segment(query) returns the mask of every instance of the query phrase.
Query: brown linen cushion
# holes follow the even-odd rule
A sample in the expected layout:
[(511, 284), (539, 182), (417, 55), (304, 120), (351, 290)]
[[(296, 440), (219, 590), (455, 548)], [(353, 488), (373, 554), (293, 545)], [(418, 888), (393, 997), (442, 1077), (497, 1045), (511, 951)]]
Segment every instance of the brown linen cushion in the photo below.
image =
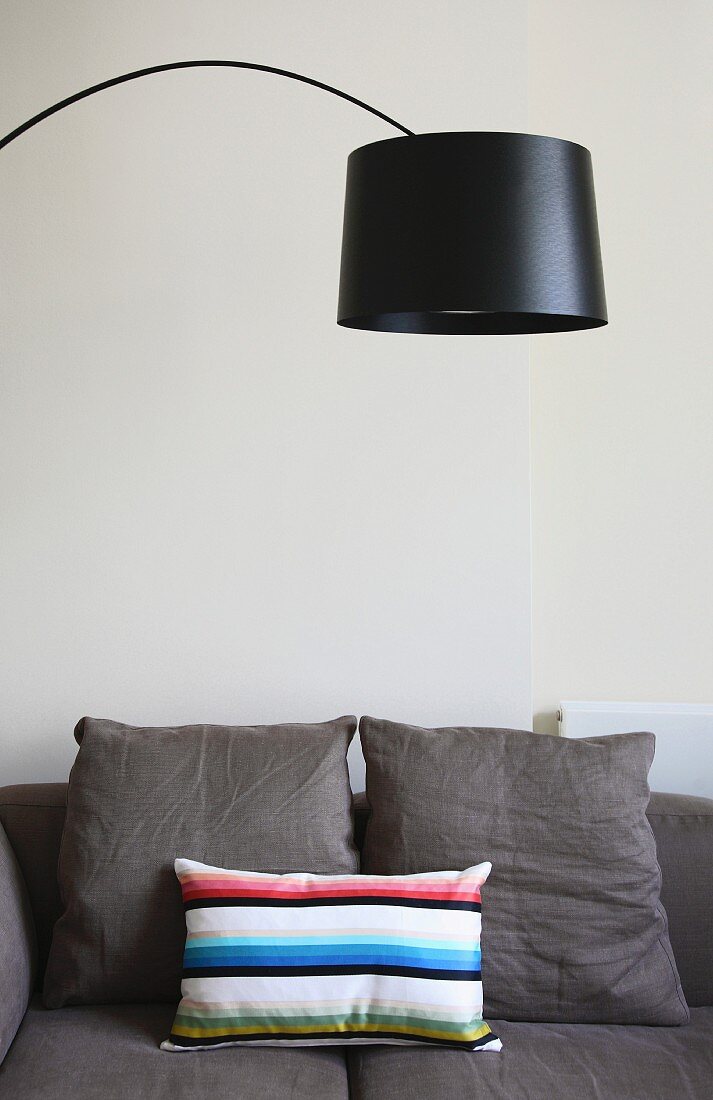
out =
[(426, 729), (365, 717), (359, 723), (367, 770), (367, 797), (371, 810), (362, 858), (362, 871), (369, 874), (406, 874), (491, 861), (494, 869), (483, 891), (483, 985), (485, 1018), (583, 1023), (682, 1024), (690, 1018), (668, 938), (666, 914), (659, 901), (660, 875), (653, 833), (645, 815), (650, 793), (647, 780), (656, 742), (652, 733), (634, 733), (578, 740), (500, 729), (456, 728)]
[(107, 1002), (179, 1001), (185, 927), (184, 912), (172, 862), (179, 855), (216, 865), (266, 872), (354, 873), (359, 865), (352, 837), (351, 798), (345, 754), (356, 728), (355, 716), (321, 724), (236, 727), (201, 725), (172, 728), (143, 728), (84, 717), (74, 732), (80, 748), (71, 773), (58, 870), (63, 912), (55, 927), (45, 978), (44, 997), (46, 1007)]

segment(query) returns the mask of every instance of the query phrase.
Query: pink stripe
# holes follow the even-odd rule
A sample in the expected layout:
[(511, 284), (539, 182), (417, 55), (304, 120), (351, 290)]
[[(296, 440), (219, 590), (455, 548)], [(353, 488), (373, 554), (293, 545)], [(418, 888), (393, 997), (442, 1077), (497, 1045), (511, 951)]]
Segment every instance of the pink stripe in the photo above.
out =
[(313, 883), (279, 882), (259, 884), (251, 880), (229, 880), (217, 878), (184, 879), (183, 885), (190, 889), (220, 888), (245, 890), (251, 892), (268, 894), (275, 890), (286, 892), (339, 892), (343, 893), (362, 892), (374, 892), (384, 890), (407, 893), (452, 892), (472, 893), (478, 886), (455, 883), (430, 884), (394, 882), (366, 883), (359, 882), (347, 883)]
[(182, 877), (181, 883), (184, 889), (239, 889), (248, 892), (267, 895), (275, 891), (294, 893), (314, 892), (325, 893), (335, 892), (344, 894), (355, 893), (399, 892), (408, 894), (449, 893), (471, 894), (479, 891), (479, 885), (472, 883), (448, 882), (386, 882), (382, 879), (377, 881), (331, 882), (288, 882), (279, 880), (263, 883), (258, 883), (250, 879), (232, 879), (190, 875)]
[(448, 890), (444, 891), (426, 890), (416, 891), (380, 889), (366, 889), (356, 890), (352, 889), (334, 890), (259, 890), (241, 889), (217, 885), (187, 888), (182, 889), (185, 900), (208, 896), (229, 897), (275, 898), (286, 899), (303, 897), (324, 898), (355, 897), (421, 897), (427, 900), (480, 900), (479, 891)]

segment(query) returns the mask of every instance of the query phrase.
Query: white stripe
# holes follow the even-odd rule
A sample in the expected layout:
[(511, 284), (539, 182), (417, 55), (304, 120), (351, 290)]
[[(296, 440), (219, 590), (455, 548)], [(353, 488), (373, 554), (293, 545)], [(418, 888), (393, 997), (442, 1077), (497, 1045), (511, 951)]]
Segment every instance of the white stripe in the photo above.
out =
[(276, 1015), (282, 1016), (351, 1015), (356, 1012), (379, 1012), (392, 1015), (411, 1015), (426, 1019), (447, 1020), (469, 1025), (475, 1018), (471, 1006), (454, 1008), (430, 1002), (426, 1005), (417, 1005), (407, 1002), (389, 1001), (373, 998), (346, 1000), (314, 1001), (271, 1001), (267, 1002), (255, 1001), (219, 1002), (193, 1001), (184, 997), (181, 1002), (181, 1014), (191, 1016), (243, 1016)]
[(215, 1002), (234, 1001), (285, 1002), (289, 999), (298, 1002), (330, 1000), (335, 995), (335, 982), (339, 982), (340, 1000), (382, 1000), (407, 1001), (414, 1005), (428, 1006), (434, 1003), (452, 1008), (470, 1008), (473, 1017), (482, 1005), (482, 982), (436, 980), (392, 975), (357, 974), (353, 975), (319, 975), (283, 977), (230, 977), (184, 978), (181, 984), (181, 995), (194, 1000)]
[(276, 931), (306, 929), (312, 931), (326, 929), (335, 931), (342, 927), (354, 928), (359, 926), (391, 932), (395, 935), (437, 929), (459, 938), (478, 941), (480, 937), (481, 913), (464, 910), (436, 910), (394, 905), (326, 905), (300, 907), (220, 906), (186, 910), (187, 932), (215, 930), (253, 931), (264, 934)]

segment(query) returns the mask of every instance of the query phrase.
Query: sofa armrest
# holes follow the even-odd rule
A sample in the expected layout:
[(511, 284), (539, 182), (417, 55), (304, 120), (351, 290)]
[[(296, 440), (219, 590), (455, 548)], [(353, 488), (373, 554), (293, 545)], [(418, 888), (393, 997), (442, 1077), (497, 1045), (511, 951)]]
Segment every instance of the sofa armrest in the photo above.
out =
[(37, 953), (35, 931), (28, 894), (22, 874), (4, 828), (0, 824), (0, 990), (0, 1063), (3, 1060), (25, 1014), (33, 988)]

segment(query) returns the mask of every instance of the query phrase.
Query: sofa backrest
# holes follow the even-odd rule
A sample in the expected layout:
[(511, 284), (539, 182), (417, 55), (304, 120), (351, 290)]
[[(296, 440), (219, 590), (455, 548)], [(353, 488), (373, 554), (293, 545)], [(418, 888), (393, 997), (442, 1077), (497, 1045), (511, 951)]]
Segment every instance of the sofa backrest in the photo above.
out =
[(0, 789), (0, 822), (4, 827), (24, 876), (31, 902), (38, 941), (38, 983), (41, 987), (54, 924), (60, 914), (61, 904), (57, 879), (57, 866), (66, 805), (67, 784), (53, 783), (8, 786)]
[[(653, 793), (647, 815), (654, 831), (662, 873), (662, 900), (668, 914), (671, 940), (687, 1000), (690, 1006), (713, 1005), (713, 939), (710, 922), (713, 911), (713, 800), (688, 796)], [(4, 826), (25, 878), (37, 929), (40, 985), (42, 980), (54, 923), (62, 910), (57, 881), (57, 864), (66, 804), (67, 784), (29, 784), (0, 788), (0, 823)], [(368, 805), (363, 794), (355, 797), (355, 824), (357, 839), (360, 846), (368, 816)]]

